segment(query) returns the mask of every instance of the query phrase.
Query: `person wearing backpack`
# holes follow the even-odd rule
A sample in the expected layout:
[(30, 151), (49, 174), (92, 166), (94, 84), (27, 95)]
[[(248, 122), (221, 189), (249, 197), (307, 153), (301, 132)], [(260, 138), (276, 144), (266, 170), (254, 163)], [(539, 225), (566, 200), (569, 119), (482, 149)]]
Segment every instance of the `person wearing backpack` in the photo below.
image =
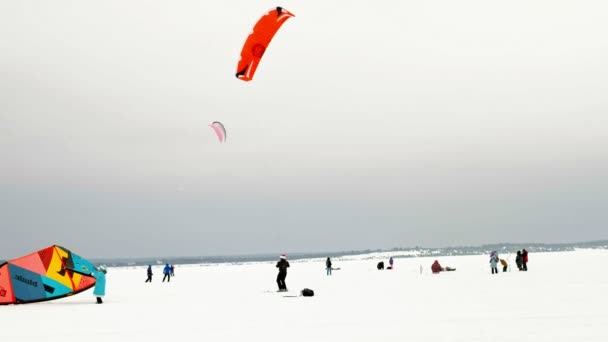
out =
[(326, 271), (328, 276), (332, 274), (332, 263), (330, 257), (328, 257), (326, 261)]
[(291, 267), (290, 266), (289, 263), (286, 259), (286, 255), (285, 254), (281, 254), (280, 259), (277, 263), (276, 266), (279, 270), (279, 272), (277, 276), (277, 283), (279, 288), (279, 292), (286, 292), (287, 290), (286, 284), (285, 281), (287, 274), (287, 268)]

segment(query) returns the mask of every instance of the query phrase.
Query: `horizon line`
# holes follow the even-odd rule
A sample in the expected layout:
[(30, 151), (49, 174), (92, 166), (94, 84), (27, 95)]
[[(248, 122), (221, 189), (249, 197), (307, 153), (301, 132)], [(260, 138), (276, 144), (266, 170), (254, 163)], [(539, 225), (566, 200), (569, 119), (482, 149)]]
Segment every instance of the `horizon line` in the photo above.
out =
[[(439, 247), (409, 246), (405, 247), (394, 247), (389, 249), (375, 248), (352, 250), (333, 251), (305, 252), (285, 252), (285, 254), (295, 256), (304, 256), (329, 255), (333, 256), (362, 254), (382, 252), (400, 251), (407, 250), (436, 249), (434, 250), (449, 249), (478, 248), (493, 246), (510, 246), (514, 245), (531, 246), (545, 246), (549, 245), (556, 246), (569, 246), (589, 244), (604, 244), (608, 245), (608, 239), (600, 239), (598, 240), (592, 240), (572, 242), (549, 243), (533, 242), (518, 243), (510, 242), (488, 243), (476, 245), (462, 245)], [(157, 261), (173, 259), (220, 258), (236, 258), (251, 257), (264, 258), (275, 255), (277, 253), (264, 252), (259, 253), (237, 254), (194, 255), (168, 256), (154, 256), (108, 257), (91, 258), (91, 260), (104, 261), (115, 261), (127, 259), (138, 260), (152, 260)]]

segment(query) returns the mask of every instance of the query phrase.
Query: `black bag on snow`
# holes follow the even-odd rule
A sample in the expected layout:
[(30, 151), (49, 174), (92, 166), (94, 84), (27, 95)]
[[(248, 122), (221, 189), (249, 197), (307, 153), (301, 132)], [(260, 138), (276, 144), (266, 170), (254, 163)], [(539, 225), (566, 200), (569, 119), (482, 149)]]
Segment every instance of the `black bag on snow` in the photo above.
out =
[(310, 289), (306, 288), (301, 291), (301, 295), (305, 297), (310, 297), (314, 296), (314, 291)]

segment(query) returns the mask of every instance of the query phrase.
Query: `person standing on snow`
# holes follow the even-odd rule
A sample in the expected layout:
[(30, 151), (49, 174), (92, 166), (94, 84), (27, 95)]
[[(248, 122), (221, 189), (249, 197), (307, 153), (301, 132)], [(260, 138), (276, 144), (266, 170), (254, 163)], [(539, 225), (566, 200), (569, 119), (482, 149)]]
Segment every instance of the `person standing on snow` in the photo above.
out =
[(287, 290), (286, 284), (285, 281), (287, 274), (287, 268), (291, 267), (290, 266), (289, 263), (286, 259), (286, 255), (285, 254), (281, 254), (280, 259), (277, 263), (276, 266), (279, 270), (279, 272), (277, 276), (277, 282), (279, 289), (280, 292), (286, 292)]
[(394, 262), (392, 257), (392, 255), (389, 259), (389, 269), (391, 269), (392, 271)]
[(102, 298), (105, 294), (106, 277), (107, 269), (105, 265), (101, 265), (95, 269), (91, 275), (97, 280), (95, 285), (93, 294), (96, 296), (97, 304), (103, 304)]
[(164, 282), (166, 278), (168, 282), (170, 282), (171, 272), (171, 268), (169, 264), (166, 264), (163, 271), (164, 275), (162, 282)]
[(518, 268), (519, 271), (522, 271), (523, 269), (523, 257), (521, 253), (518, 249), (516, 259), (516, 264)]
[(175, 276), (174, 271), (174, 265), (172, 264), (170, 268), (170, 274), (173, 278)]
[(524, 248), (522, 251), (522, 267), (523, 271), (527, 271), (528, 255), (528, 250), (527, 252)]
[(150, 282), (151, 284), (152, 280), (152, 276), (153, 274), (151, 265), (148, 265), (147, 272), (147, 278), (145, 282)]
[(326, 267), (327, 275), (331, 275), (332, 273), (332, 263), (330, 257), (328, 257), (326, 261)]
[(493, 274), (498, 274), (497, 265), (497, 264), (499, 260), (498, 255), (496, 251), (493, 251), (492, 253), (491, 251), (490, 262), (492, 273)]

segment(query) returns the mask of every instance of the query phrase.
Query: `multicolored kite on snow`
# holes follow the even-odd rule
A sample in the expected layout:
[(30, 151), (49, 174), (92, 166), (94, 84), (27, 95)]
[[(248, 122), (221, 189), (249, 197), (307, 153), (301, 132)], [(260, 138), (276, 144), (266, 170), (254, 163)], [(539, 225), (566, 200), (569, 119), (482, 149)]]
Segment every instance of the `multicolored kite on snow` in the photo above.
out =
[(94, 286), (96, 281), (92, 274), (95, 269), (93, 264), (65, 248), (54, 245), (28, 255), (5, 262), (0, 262), (0, 304), (21, 304), (52, 300), (72, 295), (86, 290)]

